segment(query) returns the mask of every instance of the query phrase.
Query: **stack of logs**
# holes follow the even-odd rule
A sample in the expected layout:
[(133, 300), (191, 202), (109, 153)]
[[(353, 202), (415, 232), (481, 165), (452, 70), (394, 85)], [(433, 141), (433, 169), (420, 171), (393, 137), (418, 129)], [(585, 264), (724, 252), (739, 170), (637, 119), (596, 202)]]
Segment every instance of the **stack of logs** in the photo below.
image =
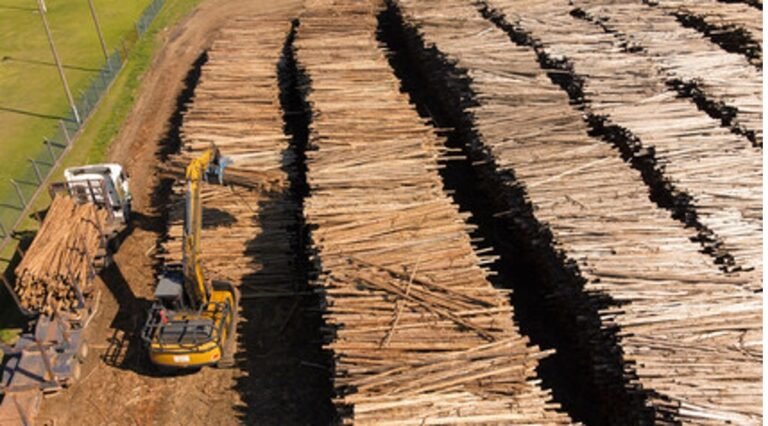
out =
[[(208, 279), (229, 281), (239, 287), (242, 296), (247, 299), (253, 295), (290, 290), (294, 283), (290, 237), (287, 227), (295, 225), (296, 205), (287, 197), (288, 179), (286, 171), (293, 167), (293, 154), (289, 149), (289, 141), (283, 131), (282, 112), (280, 106), (277, 67), (286, 35), (291, 28), (290, 18), (242, 18), (231, 23), (213, 42), (192, 102), (185, 113), (182, 129), (183, 150), (161, 167), (166, 174), (177, 178), (173, 191), (169, 228), (157, 257), (161, 263), (181, 262), (185, 195), (184, 170), (187, 164), (215, 144), (223, 155), (234, 161), (224, 172), (224, 187), (216, 183), (204, 184), (201, 190), (201, 200), (203, 207), (203, 226), (200, 258)], [(253, 45), (243, 40), (260, 40)]]
[(103, 230), (107, 222), (107, 212), (91, 204), (77, 204), (70, 196), (56, 195), (35, 238), (15, 271), (16, 277), (15, 290), (21, 305), (25, 310), (47, 314), (62, 311), (69, 311), (81, 307), (85, 297), (92, 291), (93, 279), (95, 275), (93, 263), (100, 251), (105, 249)]
[(755, 144), (762, 147), (762, 72), (751, 64), (741, 55), (724, 51), (696, 30), (683, 27), (674, 16), (667, 15), (664, 10), (639, 3), (627, 4), (613, 4), (613, 0), (577, 0), (572, 3), (578, 7), (635, 52), (655, 58), (667, 77), (688, 84), (695, 85), (707, 102), (722, 104), (729, 113), (733, 115), (732, 121), (736, 127), (750, 134)]
[[(454, 114), (478, 138), (472, 142), (474, 158), (490, 176), (492, 195), (507, 197), (509, 224), (531, 242), (527, 248), (547, 273), (562, 268), (577, 275), (570, 282), (552, 274), (550, 281), (553, 302), (564, 312), (576, 311), (577, 321), (569, 323), (567, 316), (560, 322), (580, 343), (591, 364), (594, 383), (606, 400), (593, 409), (605, 411), (611, 424), (654, 421), (667, 422), (758, 424), (761, 419), (761, 298), (748, 274), (725, 275), (690, 239), (695, 235), (651, 202), (641, 176), (621, 160), (620, 154), (607, 143), (590, 137), (580, 111), (571, 105), (567, 94), (548, 79), (531, 47), (517, 45), (500, 29), (464, 1), (400, 0), (403, 17), (417, 35), (409, 43), (427, 65), (433, 92), (443, 105), (464, 109)], [(549, 3), (517, 2), (498, 0), (510, 16), (514, 13), (526, 17), (519, 22), (543, 24), (547, 31), (556, 32), (563, 22), (547, 20), (553, 6)], [(536, 217), (528, 217), (514, 195), (521, 188)], [(623, 408), (615, 406), (624, 391), (631, 397)], [(591, 39), (582, 40), (573, 32), (572, 43), (588, 43)], [(571, 8), (563, 1), (563, 12), (566, 16)], [(595, 311), (599, 317), (595, 323), (589, 321)]]
[[(172, 157), (164, 169), (183, 176), (183, 168), (214, 143), (223, 155), (234, 161), (224, 172), (224, 185), (204, 184), (201, 191), (203, 215), (200, 258), (207, 279), (228, 281), (238, 288), (241, 296), (238, 330), (238, 370), (224, 375), (232, 378), (231, 386), (243, 399), (236, 402), (243, 411), (242, 423), (271, 421), (293, 424), (321, 423), (333, 415), (326, 364), (329, 360), (321, 351), (319, 316), (313, 295), (307, 285), (306, 254), (302, 252), (301, 204), (293, 185), (299, 172), (298, 154), (284, 130), (286, 113), (281, 106), (281, 96), (289, 90), (290, 67), (287, 63), (284, 48), (292, 33), (293, 7), (285, 7), (284, 12), (244, 16), (227, 23), (209, 49), (192, 100), (184, 114), (181, 152)], [(184, 179), (179, 177), (173, 190), (168, 232), (157, 256), (159, 263), (181, 262), (184, 212)]]
[(311, 82), (306, 95), (313, 112), (307, 173), (311, 196), (307, 201), (305, 211), (322, 272), (317, 282), (327, 301), (326, 319), (332, 341), (327, 345), (336, 358), (334, 381), (337, 407), (344, 423), (390, 425), (457, 424), (553, 424), (569, 422), (538, 383), (535, 368), (544, 353), (531, 346), (513, 322), (508, 295), (494, 288), (487, 279), (490, 272), (479, 265), (493, 261), (494, 257), (478, 255), (473, 248), (466, 214), (462, 214), (443, 191), (438, 162), (445, 152), (442, 142), (409, 103), (376, 40), (377, 15), (383, 8), (383, 1), (314, 0), (307, 2), (296, 37), (297, 61)]
[(657, 60), (647, 56), (624, 52), (617, 38), (591, 23), (571, 16), (569, 2), (564, 0), (554, 3), (560, 7), (532, 6), (522, 9), (520, 0), (495, 0), (490, 3), (506, 16), (502, 19), (512, 25), (516, 25), (538, 43), (540, 53), (552, 58), (569, 60), (572, 75), (580, 82), (584, 105), (593, 118), (604, 118), (604, 127), (618, 127), (625, 130), (624, 139), (616, 141), (639, 162), (648, 161), (648, 153), (652, 152), (657, 163), (653, 166), (660, 176), (657, 185), (669, 185), (671, 195), (679, 199), (691, 198), (687, 205), (681, 203), (675, 206), (678, 216), (688, 215), (705, 229), (703, 238), (716, 241), (715, 255), (727, 261), (728, 270), (753, 270), (751, 288), (758, 289), (762, 286), (762, 150), (753, 147), (745, 137), (733, 134), (686, 99), (681, 99), (667, 84)]
[(746, 54), (752, 64), (762, 68), (762, 13), (758, 8), (742, 3), (729, 3), (716, 0), (663, 0), (657, 3), (664, 10), (682, 20), (691, 21), (699, 26), (714, 40), (720, 39), (729, 44), (728, 48)]

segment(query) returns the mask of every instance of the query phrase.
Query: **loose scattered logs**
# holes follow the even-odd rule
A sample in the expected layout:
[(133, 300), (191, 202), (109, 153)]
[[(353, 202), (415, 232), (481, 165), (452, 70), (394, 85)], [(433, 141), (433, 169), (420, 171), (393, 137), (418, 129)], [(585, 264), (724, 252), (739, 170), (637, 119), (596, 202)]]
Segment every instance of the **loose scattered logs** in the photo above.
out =
[(27, 310), (46, 314), (78, 308), (92, 290), (95, 274), (93, 261), (100, 255), (105, 254), (104, 229), (107, 223), (107, 212), (91, 204), (77, 204), (71, 197), (58, 195), (54, 199), (36, 236), (20, 263), (15, 270), (16, 275), (15, 290), (22, 307)]

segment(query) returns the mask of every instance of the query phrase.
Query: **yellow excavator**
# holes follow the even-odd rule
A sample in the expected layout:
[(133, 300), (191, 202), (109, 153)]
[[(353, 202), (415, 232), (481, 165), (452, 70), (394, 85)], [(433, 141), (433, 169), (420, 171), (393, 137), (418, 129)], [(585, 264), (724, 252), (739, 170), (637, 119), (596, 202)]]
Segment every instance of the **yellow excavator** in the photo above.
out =
[(167, 264), (159, 278), (155, 293), (155, 299), (142, 332), (142, 337), (148, 348), (150, 362), (163, 370), (198, 369), (205, 366), (231, 367), (234, 363), (234, 354), (236, 342), (236, 328), (239, 293), (231, 283), (206, 280), (200, 260), (202, 217), (201, 187), (204, 182), (223, 184), (223, 171), (229, 161), (226, 157), (221, 157), (217, 148), (213, 145), (199, 157), (191, 161), (186, 170), (186, 199), (183, 238), (183, 264)]

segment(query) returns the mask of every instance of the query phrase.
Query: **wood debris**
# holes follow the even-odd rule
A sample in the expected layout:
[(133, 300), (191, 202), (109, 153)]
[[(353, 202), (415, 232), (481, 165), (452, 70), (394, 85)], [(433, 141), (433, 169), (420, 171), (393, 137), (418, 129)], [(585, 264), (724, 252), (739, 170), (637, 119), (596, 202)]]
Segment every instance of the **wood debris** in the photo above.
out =
[(408, 425), (445, 424), (553, 424), (570, 422), (538, 385), (535, 369), (543, 354), (517, 331), (507, 294), (494, 289), (487, 278), (490, 272), (480, 266), (493, 258), (476, 255), (470, 239), (467, 219), (444, 193), (437, 162), (445, 153), (442, 141), (409, 104), (376, 39), (377, 15), (384, 7), (383, 1), (310, 0), (306, 3), (295, 42), (298, 64), (307, 73), (307, 100), (313, 111), (307, 174), (311, 192), (304, 208), (322, 273), (316, 282), (328, 302), (325, 315), (331, 340), (327, 345), (335, 356), (334, 383), (338, 410), (345, 424)]
[(105, 226), (107, 225), (108, 213), (92, 204), (77, 204), (73, 198), (59, 194), (55, 196), (35, 238), (15, 270), (16, 278), (14, 288), (23, 309), (48, 315), (61, 311), (69, 311), (83, 307), (84, 302), (93, 290), (93, 281), (95, 277), (94, 262), (98, 257), (106, 254)]
[[(582, 284), (559, 281), (556, 274), (551, 277), (555, 298), (564, 311), (573, 309), (583, 319), (574, 324), (563, 324), (576, 336), (582, 336), (582, 351), (590, 357), (593, 379), (605, 398), (606, 412), (624, 402), (613, 422), (622, 423), (644, 418), (646, 408), (659, 423), (736, 424), (759, 424), (762, 419), (762, 304), (760, 294), (749, 289), (754, 279), (747, 274), (724, 275), (691, 239), (694, 234), (652, 203), (639, 173), (630, 168), (609, 144), (590, 137), (580, 111), (572, 106), (566, 93), (554, 84), (540, 67), (533, 49), (513, 43), (508, 35), (463, 1), (399, 0), (398, 4), (406, 22), (419, 36), (409, 41), (413, 50), (418, 52), (443, 104), (461, 110), (458, 115), (477, 136), (473, 152), (498, 174), (496, 193), (511, 200), (515, 190), (522, 188), (536, 218), (520, 216), (522, 209), (512, 201), (506, 214), (531, 241), (530, 248), (556, 271), (552, 258), (564, 254), (565, 271), (574, 271)], [(558, 6), (566, 16), (570, 8), (549, 3), (498, 0), (487, 2), (527, 25), (534, 21), (548, 23), (544, 30), (557, 34), (564, 22), (549, 19)], [(591, 36), (571, 31), (572, 49), (590, 49)], [(590, 312), (599, 312), (599, 322), (589, 323)], [(611, 357), (618, 352), (621, 362), (617, 365)], [(603, 55), (610, 55), (611, 45), (605, 45)], [(622, 402), (622, 392), (627, 392), (630, 400)]]

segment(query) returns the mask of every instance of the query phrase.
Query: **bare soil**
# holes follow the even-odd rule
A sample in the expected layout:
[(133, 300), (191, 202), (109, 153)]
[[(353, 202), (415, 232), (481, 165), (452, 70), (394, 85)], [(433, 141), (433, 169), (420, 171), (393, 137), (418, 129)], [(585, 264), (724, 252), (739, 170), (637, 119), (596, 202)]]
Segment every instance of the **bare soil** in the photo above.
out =
[[(196, 62), (215, 38), (218, 30), (240, 15), (299, 12), (302, 1), (224, 0), (204, 0), (193, 12), (174, 27), (162, 31), (163, 42), (141, 84), (135, 105), (111, 146), (109, 158), (124, 165), (132, 177), (135, 219), (115, 258), (115, 264), (104, 272), (98, 284), (101, 294), (99, 310), (88, 330), (91, 351), (80, 381), (73, 387), (44, 400), (38, 423), (50, 425), (186, 425), (203, 423), (225, 425), (242, 423), (253, 402), (248, 394), (259, 394), (259, 389), (243, 388), (245, 368), (225, 370), (206, 368), (196, 373), (164, 378), (148, 366), (138, 338), (153, 289), (155, 268), (152, 252), (164, 228), (162, 187), (156, 173), (156, 165), (176, 135), (178, 99), (185, 89), (187, 79)], [(272, 415), (259, 424), (297, 418), (294, 413), (279, 410), (292, 410), (291, 404), (260, 408)], [(252, 386), (261, 386), (255, 379)]]

